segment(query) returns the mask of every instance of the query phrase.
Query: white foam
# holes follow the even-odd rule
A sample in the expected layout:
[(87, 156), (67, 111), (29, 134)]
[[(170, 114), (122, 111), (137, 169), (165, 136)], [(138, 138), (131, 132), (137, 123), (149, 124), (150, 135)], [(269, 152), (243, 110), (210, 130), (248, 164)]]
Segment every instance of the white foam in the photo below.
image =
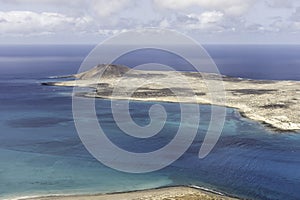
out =
[(207, 188), (200, 186), (194, 185), (190, 185), (191, 188), (199, 189), (202, 190), (216, 194), (224, 196), (226, 195), (222, 193), (212, 189)]

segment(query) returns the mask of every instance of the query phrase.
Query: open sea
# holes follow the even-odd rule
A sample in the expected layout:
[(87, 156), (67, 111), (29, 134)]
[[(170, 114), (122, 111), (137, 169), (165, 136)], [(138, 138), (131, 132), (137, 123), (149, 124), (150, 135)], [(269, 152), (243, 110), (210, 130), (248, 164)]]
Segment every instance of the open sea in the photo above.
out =
[[(164, 169), (154, 172), (142, 174), (132, 174), (120, 172), (106, 167), (91, 156), (81, 142), (75, 128), (72, 112), (72, 88), (42, 86), (41, 82), (50, 81), (49, 77), (76, 73), (81, 63), (93, 47), (88, 45), (26, 45), (20, 46), (8, 45), (0, 47), (0, 199), (9, 199), (18, 197), (57, 194), (77, 194), (127, 191), (175, 185), (195, 185), (246, 199), (276, 199), (295, 200), (300, 199), (300, 133), (283, 133), (273, 132), (255, 122), (242, 118), (235, 109), (228, 108), (225, 125), (221, 137), (211, 153), (203, 159), (198, 159), (198, 152), (209, 124), (210, 114), (210, 105), (200, 105), (201, 117), (197, 135), (193, 143), (180, 159)], [(205, 45), (206, 49), (214, 60), (222, 74), (236, 77), (273, 80), (300, 80), (300, 45)], [(114, 122), (111, 112), (110, 100), (96, 99), (97, 118), (110, 138), (124, 148), (137, 153), (160, 148), (171, 140), (179, 127), (180, 119), (179, 103), (160, 103), (167, 109), (168, 119), (161, 133), (148, 142), (145, 138), (137, 142), (122, 134)], [(131, 67), (146, 61), (150, 57), (160, 58), (178, 70), (192, 71), (192, 69), (169, 55), (162, 56), (161, 52), (148, 50), (129, 55), (125, 58), (121, 58), (117, 61)], [(131, 115), (136, 122), (145, 125), (149, 122), (148, 111), (153, 102), (131, 102)]]

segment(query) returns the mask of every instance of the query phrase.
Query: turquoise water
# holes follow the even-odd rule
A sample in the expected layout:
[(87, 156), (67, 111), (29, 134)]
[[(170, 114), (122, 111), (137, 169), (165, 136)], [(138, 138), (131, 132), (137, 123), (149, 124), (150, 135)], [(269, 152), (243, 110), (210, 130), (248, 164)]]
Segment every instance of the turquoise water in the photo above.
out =
[[(86, 151), (77, 135), (72, 118), (71, 101), (71, 88), (48, 87), (38, 84), (43, 80), (25, 79), (12, 80), (1, 80), (1, 113), (0, 158), (1, 162), (0, 171), (0, 198), (8, 197), (47, 194), (105, 192), (125, 191), (171, 185), (197, 185), (238, 196), (257, 199), (296, 199), (300, 197), (300, 193), (298, 189), (300, 185), (300, 134), (288, 133), (275, 133), (268, 131), (257, 123), (240, 118), (237, 112), (232, 109), (227, 109), (226, 123), (221, 137), (215, 148), (204, 160), (197, 157), (210, 117), (210, 106), (200, 106), (201, 112), (201, 120), (197, 136), (194, 142), (187, 152), (178, 160), (168, 167), (156, 172), (145, 174), (128, 174), (109, 169), (97, 161)], [(96, 100), (99, 121), (109, 137), (117, 144), (123, 148), (131, 151), (140, 152), (150, 151), (161, 147), (171, 140), (178, 127), (180, 119), (178, 104), (170, 103), (162, 103), (168, 113), (168, 120), (162, 132), (148, 141), (141, 139), (133, 139), (121, 132), (114, 123), (111, 113), (109, 100)], [(131, 102), (131, 113), (134, 120), (141, 125), (148, 123), (148, 109), (153, 103)]]
[[(64, 55), (58, 58), (54, 55), (55, 48), (51, 47), (53, 52), (49, 58), (41, 51), (33, 58), (26, 55), (18, 55), (0, 59), (1, 72), (0, 79), (0, 199), (25, 196), (52, 194), (112, 192), (151, 188), (169, 185), (196, 185), (216, 190), (225, 193), (251, 199), (300, 199), (300, 133), (277, 133), (269, 131), (257, 123), (240, 117), (234, 109), (227, 109), (226, 123), (219, 141), (211, 153), (205, 159), (199, 159), (198, 154), (210, 117), (210, 106), (201, 105), (201, 120), (196, 138), (191, 146), (184, 155), (170, 166), (159, 171), (145, 174), (131, 174), (119, 172), (104, 166), (92, 157), (83, 146), (76, 132), (72, 116), (71, 99), (72, 88), (52, 87), (41, 86), (40, 82), (47, 81), (49, 76), (74, 73), (82, 60), (82, 52), (88, 52), (90, 47), (79, 53), (72, 46), (70, 55)], [(96, 103), (98, 119), (110, 139), (123, 148), (135, 152), (145, 152), (157, 149), (168, 143), (173, 137), (179, 126), (180, 117), (178, 104), (170, 103), (161, 104), (166, 108), (168, 115), (167, 123), (162, 131), (150, 140), (134, 139), (122, 133), (115, 124), (111, 114), (110, 101), (98, 99)], [(149, 123), (148, 109), (154, 103), (132, 102), (130, 109), (134, 120), (141, 125)], [(22, 48), (19, 52), (23, 53)]]

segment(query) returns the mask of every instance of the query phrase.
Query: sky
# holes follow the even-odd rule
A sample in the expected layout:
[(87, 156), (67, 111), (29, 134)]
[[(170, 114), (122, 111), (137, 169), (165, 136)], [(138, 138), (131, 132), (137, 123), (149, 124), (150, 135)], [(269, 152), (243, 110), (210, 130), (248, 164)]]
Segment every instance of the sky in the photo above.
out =
[(295, 0), (0, 0), (0, 44), (96, 44), (114, 35), (128, 30), (152, 27), (165, 28), (175, 30), (185, 34), (204, 44), (300, 44), (300, 0)]

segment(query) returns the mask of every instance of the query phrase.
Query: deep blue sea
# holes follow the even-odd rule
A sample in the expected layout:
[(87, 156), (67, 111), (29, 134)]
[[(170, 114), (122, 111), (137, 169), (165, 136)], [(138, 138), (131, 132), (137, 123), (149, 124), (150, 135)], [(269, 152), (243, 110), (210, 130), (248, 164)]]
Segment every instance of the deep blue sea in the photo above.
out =
[[(235, 109), (228, 108), (225, 125), (221, 137), (212, 152), (204, 159), (198, 159), (198, 152), (204, 137), (210, 118), (210, 106), (200, 104), (201, 116), (197, 137), (184, 155), (170, 166), (158, 171), (144, 174), (132, 174), (116, 171), (107, 167), (100, 163), (89, 154), (78, 137), (73, 120), (72, 111), (72, 88), (42, 86), (40, 82), (52, 80), (48, 77), (76, 73), (81, 63), (93, 46), (75, 45), (60, 45), (14, 46), (0, 46), (0, 199), (24, 196), (75, 193), (92, 193), (126, 191), (172, 185), (196, 185), (247, 199), (280, 199), (293, 200), (300, 199), (300, 133), (275, 133), (255, 122), (242, 118)], [(247, 78), (281, 80), (300, 80), (300, 46), (272, 45), (206, 45), (205, 47), (216, 63), (221, 73), (225, 75)], [(121, 146), (137, 152), (159, 148), (173, 138), (180, 122), (179, 104), (173, 103), (162, 103), (168, 114), (167, 122), (161, 134), (157, 137), (152, 138), (150, 143), (145, 140), (138, 142), (132, 141), (119, 131), (112, 117), (110, 105), (110, 101), (97, 99), (96, 103), (97, 115), (108, 136)], [(191, 68), (167, 54), (163, 57), (159, 52), (149, 50), (134, 53), (116, 61), (129, 66), (133, 66), (146, 61), (150, 57), (155, 57), (179, 70), (191, 71)], [(131, 102), (131, 114), (134, 120), (143, 124), (148, 122), (148, 111), (153, 102)]]

